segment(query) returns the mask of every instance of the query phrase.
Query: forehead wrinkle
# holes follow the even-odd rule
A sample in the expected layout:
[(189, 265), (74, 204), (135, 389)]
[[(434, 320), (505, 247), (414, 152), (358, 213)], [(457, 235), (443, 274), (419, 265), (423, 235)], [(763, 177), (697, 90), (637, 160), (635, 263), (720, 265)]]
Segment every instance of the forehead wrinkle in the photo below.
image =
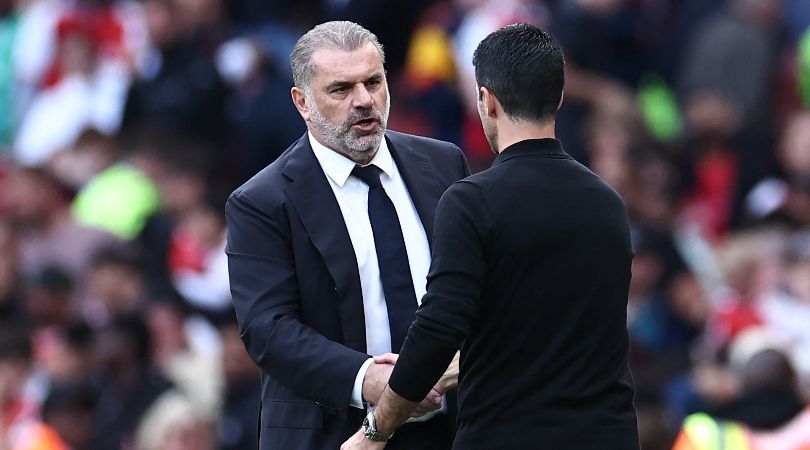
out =
[[(315, 51), (312, 56), (312, 65), (314, 72), (314, 79), (330, 77), (323, 82), (327, 85), (344, 82), (351, 84), (365, 81), (377, 75), (384, 77), (384, 72), (378, 51), (369, 43), (366, 47), (351, 51), (340, 50), (328, 48), (322, 48)], [(329, 61), (331, 54), (341, 53), (347, 57), (338, 58), (334, 61)], [(324, 72), (334, 72), (329, 74)]]

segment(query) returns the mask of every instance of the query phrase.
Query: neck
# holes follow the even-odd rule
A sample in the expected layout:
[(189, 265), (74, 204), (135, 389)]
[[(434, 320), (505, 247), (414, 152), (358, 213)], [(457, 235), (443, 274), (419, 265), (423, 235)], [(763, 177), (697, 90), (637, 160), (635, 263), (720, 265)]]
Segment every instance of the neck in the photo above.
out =
[(542, 122), (529, 121), (523, 120), (513, 121), (506, 117), (498, 123), (498, 144), (499, 152), (518, 142), (531, 139), (556, 139), (555, 128), (555, 121), (551, 120)]

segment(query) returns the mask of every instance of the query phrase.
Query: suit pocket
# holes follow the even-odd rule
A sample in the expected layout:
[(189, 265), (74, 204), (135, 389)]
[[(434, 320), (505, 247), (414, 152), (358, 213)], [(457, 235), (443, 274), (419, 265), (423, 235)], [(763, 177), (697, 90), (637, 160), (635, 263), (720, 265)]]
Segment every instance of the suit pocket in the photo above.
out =
[(311, 429), (318, 429), (322, 428), (323, 422), (323, 411), (320, 405), (313, 402), (300, 400), (298, 401), (282, 401), (272, 401), (268, 404), (263, 404), (261, 416), (263, 427), (274, 428)]

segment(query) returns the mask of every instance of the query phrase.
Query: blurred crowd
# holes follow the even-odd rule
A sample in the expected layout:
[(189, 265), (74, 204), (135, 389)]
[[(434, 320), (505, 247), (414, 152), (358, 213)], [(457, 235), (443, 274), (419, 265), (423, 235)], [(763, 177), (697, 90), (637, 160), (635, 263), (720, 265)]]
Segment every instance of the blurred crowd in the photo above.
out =
[(384, 46), (393, 104), (389, 128), (453, 141), (464, 150), (474, 170), (486, 168), (493, 158), (477, 118), (472, 51), (486, 34), (514, 21), (538, 24), (555, 33), (566, 51), (566, 90), (556, 129), (567, 151), (609, 182), (628, 203), (635, 251), (628, 316), (642, 445), (645, 450), (670, 449), (685, 420), (697, 413), (736, 424), (761, 439), (781, 439), (792, 430), (806, 433), (810, 399), (810, 5), (804, 0), (295, 0), (0, 0), (0, 450), (61, 449), (255, 449), (259, 394), (258, 372), (242, 347), (229, 296), (222, 209), (228, 193), (278, 156), (306, 130), (290, 100), (289, 52), (299, 36), (320, 21), (350, 19), (375, 31)]

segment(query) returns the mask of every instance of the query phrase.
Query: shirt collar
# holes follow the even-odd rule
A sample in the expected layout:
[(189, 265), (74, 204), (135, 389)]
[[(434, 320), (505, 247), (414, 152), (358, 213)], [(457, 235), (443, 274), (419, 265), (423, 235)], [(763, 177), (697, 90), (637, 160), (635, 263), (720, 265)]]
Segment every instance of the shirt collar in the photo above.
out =
[[(308, 139), (315, 155), (326, 175), (342, 188), (350, 176), (352, 171), (357, 164), (347, 157), (323, 145), (313, 136), (311, 132), (308, 132)], [(393, 176), (394, 163), (387, 144), (387, 140), (384, 137), (376, 154), (370, 163), (376, 166), (389, 177)]]
[(495, 159), (492, 165), (495, 166), (515, 157), (526, 156), (545, 156), (571, 158), (563, 149), (560, 142), (557, 139), (545, 138), (543, 139), (529, 139), (517, 142), (507, 147), (500, 152)]

